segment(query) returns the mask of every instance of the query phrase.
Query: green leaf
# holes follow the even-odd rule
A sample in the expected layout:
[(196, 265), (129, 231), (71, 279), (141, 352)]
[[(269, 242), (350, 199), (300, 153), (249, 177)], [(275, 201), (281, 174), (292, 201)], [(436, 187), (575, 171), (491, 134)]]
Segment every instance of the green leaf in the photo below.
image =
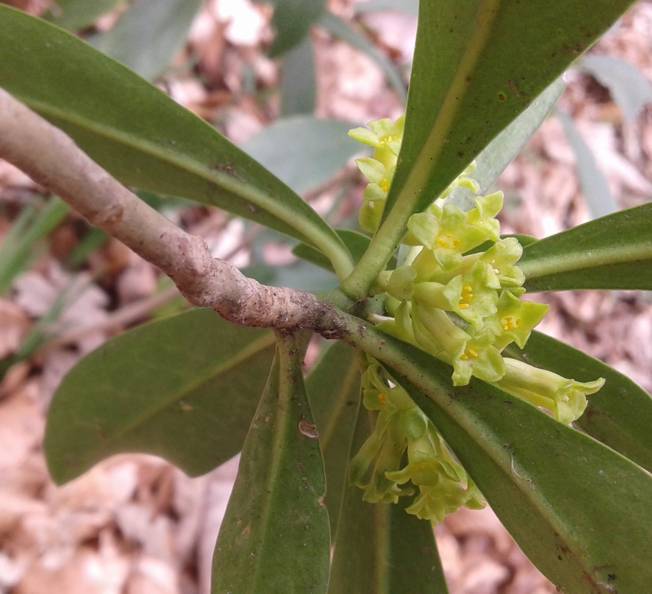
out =
[(49, 412), (45, 440), (45, 449), (49, 470), (55, 481), (63, 483), (76, 478), (96, 463), (116, 453), (141, 452), (162, 456), (193, 476), (205, 473), (227, 460), (240, 450), (271, 362), (273, 337), (270, 333), (236, 326), (224, 321), (211, 310), (197, 309), (136, 328), (110, 341), (83, 359), (65, 378), (56, 393)]
[(643, 389), (627, 377), (598, 360), (544, 334), (533, 332), (524, 350), (509, 346), (506, 354), (535, 366), (551, 370), (563, 376), (583, 381), (590, 381), (602, 376), (607, 381), (599, 392), (588, 399), (588, 406), (586, 411), (576, 424), (595, 438), (620, 452), (652, 473), (652, 397)]
[(326, 4), (326, 0), (270, 0), (275, 7), (272, 22), (276, 35), (269, 53), (271, 57), (278, 57), (299, 44), (308, 35), (310, 26), (316, 22), (324, 11)]
[(409, 216), (425, 209), (484, 148), (537, 97), (628, 8), (633, 0), (578, 0), (574, 2), (538, 2), (487, 0), (470, 0), (463, 2), (421, 2), (419, 20), (402, 147), (385, 209), (385, 219), (373, 240), (369, 251), (342, 287), (351, 298), (363, 298), (403, 236)]
[(213, 559), (213, 594), (325, 594), (327, 589), (330, 546), (328, 514), (323, 502), (325, 487), (323, 462), (303, 385), (301, 361), (296, 354), (302, 351), (294, 340), (286, 338), (279, 345), (277, 356), (244, 446), (237, 478), (219, 535)]
[(352, 325), (348, 340), (388, 365), (416, 402), (432, 420), (468, 471), (499, 517), (528, 556), (545, 575), (564, 591), (579, 594), (644, 592), (652, 581), (652, 567), (648, 562), (652, 540), (652, 476), (633, 462), (588, 436), (559, 423), (530, 405), (478, 380), (463, 388), (451, 388), (451, 369), (425, 353), (366, 327), (365, 331)]
[(652, 203), (625, 210), (587, 223), (538, 241), (526, 247), (519, 265), (526, 277), (525, 285), (528, 291), (566, 290), (573, 289), (652, 289), (652, 237), (650, 233), (652, 222)]
[(547, 88), (512, 122), (495, 137), (476, 158), (476, 167), (473, 176), (479, 184), (483, 192), (488, 191), (511, 161), (517, 157), (526, 143), (543, 122), (559, 98), (564, 89), (564, 84), (559, 78)]
[(93, 39), (95, 47), (139, 74), (144, 78), (152, 80), (163, 74), (172, 60), (182, 49), (194, 18), (202, 4), (202, 0), (137, 0), (110, 31)]
[(582, 193), (591, 213), (594, 218), (605, 216), (618, 211), (619, 208), (612, 195), (605, 175), (599, 167), (591, 150), (585, 141), (569, 115), (558, 109), (557, 115), (561, 122), (568, 141), (575, 155), (577, 172), (579, 177)]
[(150, 192), (189, 198), (217, 206), (310, 243), (329, 256), (342, 276), (350, 267), (349, 257), (334, 231), (298, 196), (279, 180), (200, 119), (130, 71), (73, 36), (40, 20), (4, 6), (0, 6), (0, 85), (68, 133), (95, 160), (124, 183)]
[(316, 106), (316, 82), (314, 45), (310, 36), (306, 36), (302, 42), (287, 52), (282, 63), (280, 88), (281, 100), (281, 118), (304, 114), (313, 114)]
[(346, 135), (353, 124), (334, 120), (318, 119), (312, 116), (304, 115), (278, 120), (258, 134), (243, 146), (244, 150), (297, 192), (304, 193), (317, 188), (329, 180), (344, 167), (353, 156), (361, 151), (359, 145)]
[(406, 99), (406, 85), (400, 72), (391, 60), (366, 37), (363, 34), (343, 20), (330, 12), (325, 12), (318, 23), (332, 35), (340, 39), (360, 51), (373, 61), (381, 70), (402, 101)]
[[(367, 236), (359, 232), (346, 229), (338, 229), (337, 232), (340, 237), (347, 247), (352, 255), (355, 262), (360, 259), (368, 247), (370, 241)], [(293, 248), (292, 253), (298, 257), (323, 268), (332, 271), (332, 266), (325, 256), (310, 246), (302, 243)]]
[(486, 145), (538, 96), (630, 6), (632, 0), (579, 0), (573, 3), (550, 2), (544, 5), (528, 2), (501, 2), (497, 0), (474, 0), (461, 3), (422, 2), (420, 14), (403, 145), (387, 206), (389, 211), (399, 200), (415, 212), (425, 209)]
[[(363, 501), (361, 489), (348, 484), (345, 494), (335, 546), (329, 589), (329, 594), (446, 594), (447, 590), (431, 524), (408, 514), (404, 511), (405, 503), (392, 504), (370, 504)], [(357, 424), (353, 453), (357, 450), (371, 430), (372, 421), (368, 412), (361, 409)]]
[(59, 26), (75, 31), (85, 28), (93, 24), (99, 17), (108, 12), (125, 3), (125, 0), (95, 0), (91, 2), (87, 0), (54, 0), (50, 8), (46, 14), (46, 18), (52, 21)]
[(614, 100), (622, 111), (626, 119), (630, 122), (634, 121), (644, 106), (652, 101), (652, 84), (640, 70), (630, 63), (612, 56), (598, 55), (590, 55), (585, 57), (579, 65), (581, 69), (591, 74), (599, 83), (608, 88)]
[(358, 357), (355, 351), (343, 342), (338, 342), (330, 346), (307, 378), (306, 389), (315, 421), (319, 432), (319, 439), (325, 462), (326, 482), (326, 491), (325, 502), (329, 512), (332, 536), (336, 533), (338, 517), (346, 482), (346, 473), (360, 398), (360, 386), (361, 372)]

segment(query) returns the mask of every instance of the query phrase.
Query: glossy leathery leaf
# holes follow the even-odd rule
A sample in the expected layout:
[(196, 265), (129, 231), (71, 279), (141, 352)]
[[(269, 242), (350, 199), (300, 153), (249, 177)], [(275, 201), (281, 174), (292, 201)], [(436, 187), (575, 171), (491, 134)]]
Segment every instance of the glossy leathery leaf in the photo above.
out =
[(388, 210), (399, 200), (417, 212), (428, 206), (486, 145), (513, 120), (585, 50), (632, 4), (632, 0), (582, 0), (572, 3), (502, 2), (498, 0), (474, 0), (452, 4), (421, 2), (419, 23), (402, 151), (388, 200)]
[(310, 115), (300, 115), (278, 120), (263, 130), (246, 143), (243, 148), (252, 156), (297, 192), (303, 193), (317, 188), (327, 182), (347, 164), (354, 155), (360, 152), (360, 146), (347, 136), (347, 132), (354, 124), (333, 120), (316, 118)]
[(493, 139), (475, 159), (476, 166), (472, 176), (478, 183), (483, 192), (488, 192), (509, 163), (517, 157), (523, 147), (540, 126), (551, 111), (564, 89), (564, 84), (559, 78), (547, 88), (513, 121)]
[(652, 203), (624, 210), (584, 224), (541, 240), (526, 247), (519, 265), (526, 277), (525, 285), (528, 291), (568, 290), (573, 289), (652, 289), (652, 237), (650, 230), (652, 223)]
[(325, 9), (326, 0), (270, 0), (275, 7), (272, 22), (276, 35), (269, 53), (273, 57), (277, 57), (297, 46), (308, 35), (311, 25), (317, 21)]
[(45, 440), (45, 450), (50, 473), (59, 484), (79, 476), (97, 462), (117, 453), (138, 452), (162, 456), (193, 476), (208, 472), (240, 451), (272, 360), (274, 339), (269, 332), (245, 328), (224, 321), (212, 310), (197, 309), (141, 326), (110, 341), (80, 361), (63, 380), (54, 397), (48, 416)]
[[(447, 589), (431, 523), (407, 514), (404, 509), (407, 504), (401, 501), (397, 504), (371, 504), (363, 501), (361, 489), (349, 484), (345, 491), (334, 552), (329, 589), (330, 594), (447, 594)], [(367, 410), (361, 410), (356, 427), (353, 455), (371, 432), (373, 422)]]
[(61, 27), (67, 28), (72, 31), (76, 31), (94, 24), (97, 19), (104, 14), (124, 4), (127, 0), (94, 0), (92, 3), (87, 0), (54, 0), (50, 4), (49, 10), (46, 14), (46, 18)]
[(643, 592), (652, 581), (652, 566), (646, 562), (652, 552), (652, 475), (628, 459), (589, 436), (558, 422), (529, 404), (475, 378), (464, 388), (453, 388), (450, 383), (450, 367), (414, 348), (367, 328), (365, 333), (352, 332), (349, 337), (352, 342), (389, 366), (396, 378), (431, 419), (456, 454), (494, 510), (528, 556), (546, 576), (564, 591), (579, 594)]
[(202, 0), (138, 0), (121, 18), (111, 30), (95, 38), (92, 43), (98, 49), (136, 72), (145, 79), (152, 80), (163, 74), (175, 56), (183, 47), (193, 20), (202, 5)]
[(545, 368), (566, 377), (571, 377), (580, 381), (589, 381), (599, 377), (605, 378), (606, 382), (603, 388), (588, 399), (587, 410), (575, 424), (597, 439), (613, 448), (652, 472), (652, 397), (642, 388), (630, 379), (602, 362), (551, 337), (535, 331), (522, 351), (514, 346), (508, 347), (506, 354), (535, 366)]
[(404, 234), (408, 220), (413, 213), (424, 211), (481, 152), (487, 145), (521, 113), (632, 4), (632, 0), (579, 0), (573, 3), (559, 2), (544, 3), (491, 0), (471, 0), (463, 2), (421, 2), (418, 28), (402, 146), (384, 211), (384, 221), (373, 240), (370, 249), (351, 276), (343, 283), (343, 289), (351, 297), (360, 299), (366, 294)]
[(346, 484), (346, 475), (348, 462), (359, 405), (361, 373), (359, 358), (353, 349), (341, 341), (329, 346), (306, 380), (306, 389), (317, 430), (325, 464), (326, 480), (326, 491), (325, 502), (328, 509), (331, 525), (331, 534), (335, 535), (342, 497)]
[(213, 594), (285, 594), (290, 593), (325, 594), (327, 589), (330, 548), (329, 519), (323, 500), (325, 489), (324, 467), (317, 436), (304, 389), (301, 362), (297, 355), (301, 350), (293, 339), (287, 338), (279, 343), (276, 358), (246, 440), (241, 457), (239, 471), (218, 538), (213, 560)]
[(333, 230), (299, 196), (253, 159), (237, 148), (210, 126), (123, 66), (61, 29), (8, 7), (0, 6), (0, 85), (70, 135), (92, 158), (127, 185), (159, 194), (183, 197), (214, 205), (298, 238), (318, 247), (344, 271), (349, 268), (348, 255)]
[(572, 118), (565, 112), (557, 109), (557, 116), (561, 122), (567, 139), (575, 155), (576, 169), (584, 199), (593, 218), (597, 218), (611, 214), (618, 211), (619, 207), (611, 193), (607, 178), (599, 166), (591, 149), (576, 126)]

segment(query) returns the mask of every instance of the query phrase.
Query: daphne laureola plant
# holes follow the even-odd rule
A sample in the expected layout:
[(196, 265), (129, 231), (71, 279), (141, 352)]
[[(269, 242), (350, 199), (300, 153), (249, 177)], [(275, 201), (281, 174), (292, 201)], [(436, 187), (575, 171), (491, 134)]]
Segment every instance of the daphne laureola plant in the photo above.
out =
[[(206, 473), (241, 451), (240, 468), (214, 552), (214, 594), (409, 594), (447, 591), (431, 526), (463, 506), (475, 509), (490, 505), (532, 561), (564, 592), (642, 594), (651, 585), (652, 399), (640, 386), (602, 363), (535, 330), (548, 310), (526, 294), (547, 289), (652, 289), (652, 210), (648, 204), (605, 217), (546, 239), (500, 235), (501, 192), (490, 191), (498, 175), (542, 121), (560, 94), (559, 75), (628, 8), (630, 1), (600, 0), (559, 3), (422, 0), (406, 115), (396, 120), (380, 119), (349, 131), (371, 154), (356, 160), (366, 182), (357, 231), (335, 231), (285, 184), (207, 125), (126, 69), (55, 26), (0, 6), (0, 154), (170, 276), (195, 309), (133, 329), (85, 357), (62, 382), (49, 413), (45, 447), (50, 473), (59, 484), (78, 477), (96, 463), (120, 451), (161, 455), (193, 476)], [(152, 210), (125, 186), (192, 199), (222, 208), (298, 239), (296, 255), (335, 271), (340, 288), (323, 294), (265, 286), (211, 255), (204, 244)], [(332, 341), (305, 379), (302, 364), (307, 344), (314, 332)]]

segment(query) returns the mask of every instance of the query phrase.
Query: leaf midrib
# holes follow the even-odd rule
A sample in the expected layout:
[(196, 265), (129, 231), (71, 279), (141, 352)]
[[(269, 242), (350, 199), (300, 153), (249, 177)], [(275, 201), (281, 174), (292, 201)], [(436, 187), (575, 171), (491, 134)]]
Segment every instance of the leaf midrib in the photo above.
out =
[(483, 50), (488, 42), (492, 31), (492, 24), (499, 10), (501, 0), (481, 0), (475, 19), (478, 25), (475, 29), (461, 58), (456, 72), (445, 96), (440, 109), (427, 138), (394, 204), (405, 202), (408, 210), (412, 211), (420, 198), (420, 190), (424, 185), (432, 170), (432, 164), (436, 162), (447, 141), (448, 132), (452, 127), (454, 119), (468, 91), (468, 80), (474, 70)]
[[(517, 470), (514, 466), (514, 458), (512, 454), (508, 454), (510, 458), (510, 469), (505, 468), (502, 461), (505, 456), (497, 447), (486, 448), (484, 444), (489, 443), (488, 434), (496, 444), (499, 440), (492, 430), (486, 425), (484, 431), (480, 428), (476, 428), (474, 423), (465, 423), (466, 415), (462, 412), (454, 413), (443, 403), (433, 400), (439, 407), (467, 433), (471, 436), (481, 449), (496, 465), (507, 480), (514, 483), (518, 491), (530, 504), (537, 511), (545, 526), (564, 543), (568, 545), (569, 556), (575, 561), (576, 566), (586, 577), (590, 579), (590, 583), (598, 588), (600, 592), (604, 591), (601, 584), (593, 579), (590, 573), (590, 565), (584, 557), (577, 552), (578, 544), (572, 536), (572, 531), (567, 530), (564, 523), (554, 512), (554, 508), (546, 503), (546, 499), (537, 497), (537, 484), (531, 476), (518, 464)], [(515, 475), (519, 480), (513, 480)], [(445, 388), (439, 389), (446, 392)]]
[(304, 216), (300, 216), (291, 208), (287, 209), (279, 202), (270, 198), (254, 186), (242, 183), (225, 174), (207, 169), (203, 165), (188, 157), (165, 149), (153, 142), (141, 139), (137, 141), (129, 134), (66, 111), (34, 98), (16, 94), (16, 96), (42, 114), (45, 114), (92, 132), (96, 135), (156, 158), (174, 167), (185, 171), (213, 184), (234, 195), (256, 205), (298, 233), (301, 239), (313, 244), (323, 252), (332, 256), (333, 252), (331, 246), (339, 241), (324, 231), (319, 225)]
[(163, 400), (159, 405), (146, 410), (144, 414), (140, 415), (103, 440), (103, 446), (111, 449), (111, 445), (120, 440), (133, 430), (150, 421), (171, 406), (185, 398), (200, 387), (218, 376), (233, 370), (262, 351), (274, 344), (274, 336), (270, 333), (251, 342), (235, 356), (218, 364), (195, 381), (188, 384), (183, 391), (173, 393), (170, 398)]
[[(577, 251), (564, 255), (550, 255), (538, 257), (534, 255), (528, 260), (526, 247), (524, 258), (519, 262), (519, 266), (525, 275), (527, 279), (534, 279), (556, 274), (594, 269), (609, 265), (646, 261), (652, 259), (652, 243), (641, 243), (632, 245), (619, 245), (607, 247), (587, 248), (581, 252)], [(541, 247), (539, 242), (532, 244)]]
[(336, 404), (333, 410), (333, 414), (329, 416), (327, 424), (323, 431), (321, 431), (322, 439), (322, 447), (325, 452), (328, 448), (332, 437), (338, 424), (342, 410), (357, 376), (361, 373), (357, 364), (357, 359), (354, 359), (349, 367), (341, 386), (340, 391), (337, 397)]
[[(284, 484), (276, 479), (285, 460), (284, 449), (290, 435), (295, 431), (292, 427), (291, 422), (293, 415), (293, 383), (290, 379), (290, 375), (302, 377), (301, 371), (294, 373), (293, 367), (296, 363), (288, 351), (277, 355), (279, 359), (278, 370), (278, 392), (279, 396), (273, 431), (271, 458), (265, 488), (266, 496), (259, 522), (262, 527), (258, 543), (268, 542), (270, 529), (270, 520), (277, 502), (282, 495)], [(265, 554), (256, 554), (252, 582), (252, 588), (249, 592), (264, 592), (268, 589), (265, 584), (260, 583), (261, 566), (268, 562)], [(304, 391), (297, 396), (303, 399), (306, 405), (307, 396)], [(264, 544), (260, 544), (256, 548), (264, 547)], [(277, 352), (286, 346), (281, 346)], [(306, 485), (311, 485), (308, 480)]]

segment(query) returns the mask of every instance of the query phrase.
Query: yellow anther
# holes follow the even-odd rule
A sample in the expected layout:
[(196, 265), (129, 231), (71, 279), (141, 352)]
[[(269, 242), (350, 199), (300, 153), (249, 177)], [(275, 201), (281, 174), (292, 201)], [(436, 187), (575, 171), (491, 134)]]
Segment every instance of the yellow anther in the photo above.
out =
[(470, 306), (472, 302), (474, 297), (473, 290), (472, 286), (467, 284), (463, 286), (460, 299), (458, 304), (459, 304), (460, 309), (466, 309)]
[(386, 404), (387, 398), (386, 394), (382, 393), (380, 393), (378, 397), (379, 402), (381, 406), (384, 406)]
[(439, 247), (446, 249), (454, 249), (458, 248), (460, 244), (459, 240), (449, 235), (440, 235), (436, 242)]
[(512, 316), (504, 316), (501, 321), (503, 330), (508, 331), (514, 330), (520, 326), (520, 320), (516, 319)]
[(388, 192), (390, 187), (390, 183), (388, 179), (383, 179), (380, 183), (379, 185), (383, 192), (387, 193)]
[(472, 347), (467, 347), (465, 351), (460, 357), (463, 360), (476, 359), (479, 357), (479, 353)]

